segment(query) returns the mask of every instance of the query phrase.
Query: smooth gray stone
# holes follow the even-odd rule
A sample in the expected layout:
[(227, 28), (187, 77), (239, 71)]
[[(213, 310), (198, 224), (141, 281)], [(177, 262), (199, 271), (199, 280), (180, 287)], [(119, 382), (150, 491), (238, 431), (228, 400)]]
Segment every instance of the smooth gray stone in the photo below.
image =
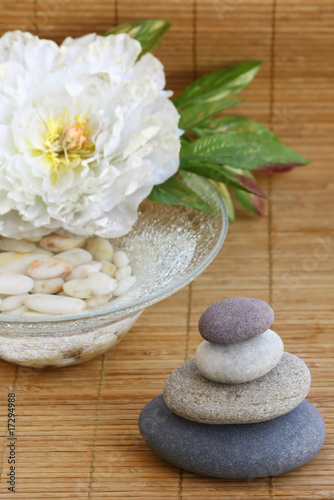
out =
[(198, 328), (200, 333), (205, 340), (215, 343), (227, 344), (241, 341), (255, 337), (265, 332), (272, 324), (274, 320), (274, 312), (270, 305), (263, 301), (258, 299), (245, 297), (234, 297), (225, 299), (214, 304), (207, 308), (201, 316), (199, 320)]
[(245, 341), (226, 345), (210, 343), (204, 340), (198, 347), (195, 358), (196, 366), (203, 376), (208, 379), (216, 382), (230, 384), (238, 384), (248, 382), (263, 376), (275, 367), (282, 358), (284, 350), (284, 346), (280, 337), (273, 331), (269, 329), (261, 335)]
[(163, 394), (166, 405), (175, 413), (186, 419), (207, 424), (239, 424), (260, 422), (272, 419), (289, 412), (301, 403), (307, 395), (310, 387), (311, 377), (307, 365), (299, 358), (289, 353), (285, 353), (276, 367), (264, 376), (252, 381), (241, 384), (222, 384), (205, 379), (196, 367), (194, 359), (188, 361), (176, 369), (167, 379), (164, 386)]
[(319, 451), (324, 443), (326, 432), (325, 425), (321, 415), (311, 403), (304, 401), (295, 409), (281, 417), (261, 423), (238, 425), (210, 425), (197, 423), (186, 420), (172, 413), (165, 404), (162, 394), (148, 403), (141, 412), (139, 419), (139, 428), (144, 440), (160, 457), (174, 465), (191, 472), (214, 477), (240, 479), (274, 476), (291, 471), (310, 461)]

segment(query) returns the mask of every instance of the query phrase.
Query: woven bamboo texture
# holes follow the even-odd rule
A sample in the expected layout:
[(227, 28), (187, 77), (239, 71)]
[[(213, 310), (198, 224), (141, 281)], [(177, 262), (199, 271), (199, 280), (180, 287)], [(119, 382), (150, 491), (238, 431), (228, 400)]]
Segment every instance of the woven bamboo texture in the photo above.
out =
[[(334, 499), (333, 425), (334, 405), (333, 387), (334, 235), (333, 199), (334, 73), (334, 8), (331, 0), (168, 0), (161, 1), (66, 0), (1, 0), (0, 5), (0, 30), (25, 29), (59, 42), (67, 35), (77, 36), (93, 31), (102, 32), (117, 23), (155, 17), (172, 19), (174, 25), (155, 54), (165, 63), (168, 86), (177, 93), (195, 78), (209, 71), (251, 59), (261, 59), (264, 64), (256, 79), (243, 94), (245, 101), (234, 111), (269, 125), (288, 144), (310, 159), (313, 165), (289, 173), (260, 179), (261, 185), (269, 195), (266, 216), (256, 219), (239, 209), (237, 220), (230, 228), (226, 242), (216, 259), (202, 275), (182, 291), (145, 311), (133, 329), (115, 349), (86, 364), (57, 370), (36, 371), (0, 361), (0, 450), (1, 464), (0, 497), (26, 500), (49, 499), (161, 498), (170, 499), (329, 499)], [(286, 350), (303, 358), (312, 372), (312, 385), (308, 398), (323, 414), (327, 427), (327, 439), (319, 455), (299, 470), (274, 478), (244, 481), (230, 481), (205, 478), (178, 470), (157, 457), (144, 443), (137, 428), (139, 411), (149, 400), (162, 392), (163, 383), (171, 371), (193, 355), (200, 339), (197, 329), (198, 317), (208, 305), (223, 298), (241, 295), (257, 297), (271, 302), (276, 312), (274, 328), (283, 338)], [(6, 411), (7, 393), (12, 387), (17, 394), (17, 485), (15, 494), (7, 491)]]

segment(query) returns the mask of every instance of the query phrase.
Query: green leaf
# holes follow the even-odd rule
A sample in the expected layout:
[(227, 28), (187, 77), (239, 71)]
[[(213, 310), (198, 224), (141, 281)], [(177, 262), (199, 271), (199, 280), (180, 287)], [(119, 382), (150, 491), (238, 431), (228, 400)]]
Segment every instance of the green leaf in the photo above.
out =
[(234, 207), (231, 196), (229, 190), (225, 184), (216, 181), (210, 180), (210, 181), (215, 188), (218, 192), (222, 199), (225, 205), (228, 215), (229, 220), (232, 222), (235, 220), (235, 212)]
[(239, 65), (212, 72), (198, 79), (186, 88), (183, 93), (176, 98), (174, 102), (179, 111), (190, 105), (201, 104), (204, 106), (208, 103), (214, 101), (219, 101), (230, 98), (247, 86), (257, 73), (261, 65), (260, 61), (250, 61)]
[(180, 205), (190, 207), (204, 212), (213, 215), (215, 212), (210, 204), (205, 201), (200, 195), (180, 180), (175, 177), (172, 177), (163, 183), (154, 187), (149, 197), (152, 201), (160, 202), (166, 205)]
[(180, 172), (188, 171), (196, 174), (231, 186), (252, 193), (259, 195), (257, 196), (265, 197), (265, 195), (255, 183), (254, 181), (243, 175), (235, 174), (232, 169), (226, 166), (209, 163), (205, 163), (195, 159), (191, 163), (185, 166), (181, 165)]
[(148, 19), (150, 20), (137, 21), (120, 25), (110, 29), (103, 35), (106, 36), (113, 34), (126, 33), (133, 38), (137, 40), (141, 43), (142, 51), (139, 57), (140, 57), (146, 53), (152, 51), (161, 41), (171, 26), (171, 21), (159, 19)]
[(192, 142), (190, 138), (184, 134), (180, 137), (181, 146), (184, 145), (185, 145)]
[(264, 204), (263, 199), (259, 198), (256, 196), (252, 194), (247, 193), (243, 191), (238, 190), (234, 190), (235, 195), (236, 199), (239, 203), (241, 205), (245, 208), (250, 212), (259, 215), (263, 215), (264, 213)]
[(205, 106), (201, 103), (188, 106), (184, 108), (179, 111), (181, 116), (179, 126), (182, 129), (194, 131), (193, 127), (210, 117), (216, 115), (221, 112), (227, 109), (240, 103), (243, 99), (235, 99), (225, 99), (218, 101), (214, 101), (206, 103)]
[(243, 186), (243, 191), (248, 192), (262, 198), (267, 198), (266, 194), (262, 191), (255, 181), (255, 178), (251, 171), (247, 170), (235, 169), (225, 165), (225, 169), (231, 172), (232, 175), (237, 175), (236, 179), (239, 184), (239, 186), (237, 189), (242, 189), (240, 185)]
[(185, 171), (179, 170), (179, 174), (186, 185), (196, 193), (201, 198), (206, 200), (209, 204), (216, 215), (221, 215), (221, 209), (218, 203), (216, 198), (213, 194), (213, 191), (208, 181), (203, 181), (203, 177), (193, 173)]
[(237, 134), (220, 133), (201, 138), (189, 144), (182, 146), (180, 155), (181, 157), (181, 169), (193, 164), (194, 160), (200, 160), (204, 163), (217, 163), (221, 165), (227, 165), (233, 168), (248, 170), (259, 170), (281, 168), (285, 169), (295, 166), (304, 165), (308, 163), (306, 159), (276, 139), (268, 137), (263, 138), (254, 132), (241, 132)]
[(275, 134), (269, 129), (260, 123), (241, 116), (227, 116), (218, 118), (205, 120), (191, 130), (199, 137), (221, 133), (238, 134), (242, 132), (249, 132), (258, 134), (263, 139), (279, 140)]

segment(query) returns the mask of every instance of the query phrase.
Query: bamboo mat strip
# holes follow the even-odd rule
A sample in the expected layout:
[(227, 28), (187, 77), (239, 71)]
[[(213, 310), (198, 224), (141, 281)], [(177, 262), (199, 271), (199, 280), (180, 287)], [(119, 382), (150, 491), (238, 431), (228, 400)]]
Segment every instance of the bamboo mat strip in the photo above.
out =
[[(315, 459), (299, 470), (273, 480), (273, 491), (277, 497), (290, 498), (292, 483), (295, 496), (302, 498), (332, 498), (334, 489), (332, 477), (333, 457), (333, 371), (331, 359), (334, 347), (334, 342), (327, 319), (333, 312), (333, 242), (333, 219), (324, 215), (331, 213), (334, 187), (328, 176), (328, 160), (311, 168), (290, 174), (291, 181), (283, 186), (281, 178), (273, 178), (273, 217), (275, 224), (273, 255), (273, 283), (275, 291), (273, 305), (280, 310), (277, 326), (282, 326), (282, 337), (287, 348), (305, 360), (311, 370), (312, 384), (308, 398), (323, 414), (327, 428), (327, 439), (322, 451)], [(327, 58), (327, 50), (333, 49), (334, 39), (332, 32), (327, 38), (326, 49), (319, 55), (323, 37), (328, 21), (334, 17), (326, 1), (317, 6), (311, 2), (303, 2), (304, 13), (295, 2), (280, 1), (277, 5), (277, 28), (275, 65), (277, 76), (275, 80), (276, 105), (283, 117), (280, 135), (289, 144), (298, 145), (300, 151), (315, 161), (329, 150), (328, 133), (333, 133), (333, 126), (330, 120), (330, 110), (334, 102), (323, 89), (328, 89), (328, 79), (332, 61)], [(296, 78), (303, 78), (303, 92), (298, 93), (292, 89)], [(288, 52), (285, 42), (291, 34), (292, 22), (296, 32)], [(308, 62), (313, 68), (308, 73), (303, 58), (307, 50)], [(288, 252), (289, 258), (284, 257), (289, 241), (295, 252)], [(298, 321), (294, 325), (294, 316), (297, 311)], [(321, 29), (315, 20), (321, 19)], [(327, 110), (320, 104), (325, 101)], [(305, 189), (300, 191), (300, 181)], [(324, 22), (326, 12), (329, 17)], [(281, 195), (287, 200), (284, 204)]]
[[(334, 101), (332, 91), (334, 35), (332, 30), (334, 14), (330, 0), (274, 0), (266, 2), (258, 0), (170, 0), (163, 2), (119, 0), (4, 0), (0, 6), (0, 30), (27, 29), (60, 42), (67, 35), (77, 36), (94, 31), (101, 33), (113, 24), (151, 17), (172, 18), (173, 27), (155, 53), (165, 64), (168, 87), (178, 93), (198, 75), (249, 59), (263, 59), (263, 66), (255, 81), (242, 93), (245, 101), (232, 111), (271, 125), (283, 140), (311, 159), (314, 165), (290, 173), (261, 179), (261, 187), (270, 194), (266, 217), (258, 220), (238, 209), (238, 221), (230, 227), (227, 240), (217, 258), (192, 285), (145, 311), (129, 334), (109, 353), (83, 365), (41, 372), (0, 362), (1, 389), (0, 396), (0, 491), (3, 498), (14, 498), (5, 490), (6, 460), (6, 395), (15, 384), (18, 413), (18, 486), (15, 498), (24, 500), (53, 499), (147, 498), (154, 499), (213, 498), (250, 499), (333, 498), (333, 427), (333, 307), (334, 233), (332, 211), (334, 185), (332, 178)], [(304, 359), (311, 370), (312, 384), (308, 398), (322, 413), (326, 421), (328, 435), (323, 449), (315, 459), (301, 469), (276, 478), (245, 481), (226, 481), (193, 475), (166, 464), (147, 447), (138, 432), (137, 421), (141, 408), (152, 398), (161, 393), (164, 381), (174, 368), (193, 356), (200, 339), (197, 329), (198, 316), (208, 305), (223, 297), (245, 295), (271, 300), (276, 311), (274, 329), (282, 336), (286, 349)]]

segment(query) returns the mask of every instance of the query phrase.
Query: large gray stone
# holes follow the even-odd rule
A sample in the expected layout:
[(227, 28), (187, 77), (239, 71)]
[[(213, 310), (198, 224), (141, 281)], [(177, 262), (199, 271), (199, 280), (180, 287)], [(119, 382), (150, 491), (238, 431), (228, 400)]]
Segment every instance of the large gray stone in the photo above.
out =
[(234, 297), (225, 299), (214, 304), (207, 308), (201, 316), (199, 322), (198, 328), (200, 333), (205, 340), (215, 343), (227, 344), (241, 341), (252, 338), (265, 332), (272, 324), (274, 320), (274, 311), (267, 303), (259, 299), (244, 297)]
[(204, 340), (198, 347), (195, 358), (197, 368), (201, 373), (206, 378), (216, 382), (230, 384), (238, 384), (247, 382), (263, 376), (275, 367), (279, 362), (283, 356), (284, 348), (281, 338), (273, 331), (269, 329), (261, 335), (245, 341), (236, 343), (223, 345), (210, 343)]
[(253, 478), (279, 475), (295, 469), (310, 461), (320, 450), (324, 442), (326, 431), (322, 416), (314, 406), (306, 401), (290, 412), (273, 420), (254, 424), (234, 425), (210, 425), (197, 423), (186, 420), (172, 413), (164, 403), (162, 394), (148, 403), (141, 412), (139, 420), (139, 429), (146, 443), (161, 457), (172, 464), (188, 471), (208, 476), (224, 478)]
[(194, 358), (180, 366), (170, 375), (166, 381), (163, 392), (165, 403), (173, 412), (186, 419), (207, 424), (239, 424), (259, 422), (273, 419), (290, 411), (301, 403), (306, 396), (309, 390), (311, 378), (307, 365), (299, 358), (289, 353), (284, 353), (282, 359), (275, 368), (265, 375), (253, 381), (242, 384), (220, 384), (204, 378), (196, 367)]

